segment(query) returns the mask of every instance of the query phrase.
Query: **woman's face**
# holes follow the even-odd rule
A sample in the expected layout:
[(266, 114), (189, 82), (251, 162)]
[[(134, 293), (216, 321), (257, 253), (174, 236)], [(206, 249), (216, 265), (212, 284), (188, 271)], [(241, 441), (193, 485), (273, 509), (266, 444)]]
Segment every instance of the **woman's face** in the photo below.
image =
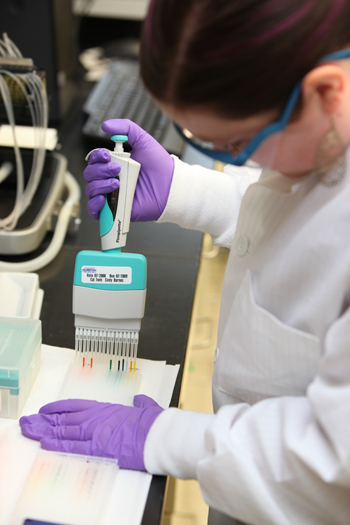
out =
[[(330, 117), (318, 108), (316, 104), (312, 104), (308, 107), (304, 108), (299, 118), (289, 124), (284, 131), (267, 138), (253, 155), (251, 159), (266, 167), (277, 170), (286, 175), (292, 177), (302, 176), (314, 169), (314, 161), (317, 147), (323, 137), (330, 127)], [(180, 109), (160, 103), (161, 108), (181, 127), (188, 130), (197, 138), (214, 144), (215, 149), (228, 151), (235, 154), (263, 128), (280, 117), (274, 112), (266, 113), (240, 120), (232, 120), (226, 119), (203, 107)]]

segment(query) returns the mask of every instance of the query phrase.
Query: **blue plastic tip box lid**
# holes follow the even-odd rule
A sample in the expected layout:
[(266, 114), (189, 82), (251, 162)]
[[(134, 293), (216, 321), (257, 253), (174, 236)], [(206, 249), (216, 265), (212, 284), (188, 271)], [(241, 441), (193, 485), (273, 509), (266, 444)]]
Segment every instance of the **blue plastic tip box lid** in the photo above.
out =
[(18, 389), (18, 388), (32, 365), (33, 358), (41, 345), (41, 321), (33, 319), (12, 318), (0, 317), (0, 388), (5, 388), (9, 389), (13, 388)]

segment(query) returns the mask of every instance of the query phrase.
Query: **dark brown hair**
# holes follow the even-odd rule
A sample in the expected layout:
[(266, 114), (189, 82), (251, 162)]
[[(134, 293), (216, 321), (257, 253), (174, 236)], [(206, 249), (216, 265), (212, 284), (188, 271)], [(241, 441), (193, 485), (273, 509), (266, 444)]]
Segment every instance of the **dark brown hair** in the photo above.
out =
[(324, 55), (350, 45), (350, 0), (153, 0), (143, 27), (141, 53), (141, 73), (146, 87), (155, 99), (179, 108), (203, 104), (226, 118), (243, 118), (269, 110), (282, 108), (296, 82), (313, 68)]

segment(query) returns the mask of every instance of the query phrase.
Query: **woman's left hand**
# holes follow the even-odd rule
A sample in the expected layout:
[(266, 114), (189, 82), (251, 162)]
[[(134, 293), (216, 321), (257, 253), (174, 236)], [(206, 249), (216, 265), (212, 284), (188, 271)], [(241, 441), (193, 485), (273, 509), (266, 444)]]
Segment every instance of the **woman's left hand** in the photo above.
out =
[(144, 395), (136, 395), (134, 399), (134, 407), (86, 400), (70, 399), (51, 403), (42, 407), (38, 413), (20, 418), (21, 431), (26, 437), (40, 441), (43, 448), (48, 450), (114, 458), (118, 459), (118, 463), (121, 468), (146, 471), (143, 458), (144, 447), (147, 435), (154, 421), (163, 410), (155, 401)]

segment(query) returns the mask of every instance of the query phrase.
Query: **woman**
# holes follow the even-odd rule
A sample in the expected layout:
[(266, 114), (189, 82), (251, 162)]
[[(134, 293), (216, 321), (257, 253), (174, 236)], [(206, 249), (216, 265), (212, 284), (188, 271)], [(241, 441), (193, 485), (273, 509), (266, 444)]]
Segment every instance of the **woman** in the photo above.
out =
[[(214, 143), (210, 155), (240, 166), (249, 157), (264, 168), (259, 180), (248, 186), (240, 177), (241, 168), (230, 168), (225, 175), (185, 164), (170, 155), (146, 133), (130, 121), (110, 120), (101, 125), (108, 134), (128, 134), (133, 156), (142, 166), (133, 207), (133, 220), (168, 221), (210, 233), (215, 243), (231, 248), (223, 289), (213, 385), (214, 415), (160, 408), (150, 399), (135, 397), (135, 408), (78, 401), (57, 402), (41, 409), (42, 414), (21, 418), (22, 432), (49, 449), (112, 455), (126, 468), (143, 468), (152, 473), (197, 479), (210, 508), (210, 523), (291, 524), (348, 524), (350, 519), (350, 175), (348, 144), (350, 140), (350, 0), (153, 0), (144, 26), (140, 67), (146, 86), (163, 110), (180, 126), (201, 140)], [(111, 162), (107, 150), (97, 150), (91, 155), (85, 173), (90, 213), (97, 218), (104, 201), (103, 194), (116, 188), (119, 166)], [(243, 168), (251, 181), (257, 178), (253, 169)]]

